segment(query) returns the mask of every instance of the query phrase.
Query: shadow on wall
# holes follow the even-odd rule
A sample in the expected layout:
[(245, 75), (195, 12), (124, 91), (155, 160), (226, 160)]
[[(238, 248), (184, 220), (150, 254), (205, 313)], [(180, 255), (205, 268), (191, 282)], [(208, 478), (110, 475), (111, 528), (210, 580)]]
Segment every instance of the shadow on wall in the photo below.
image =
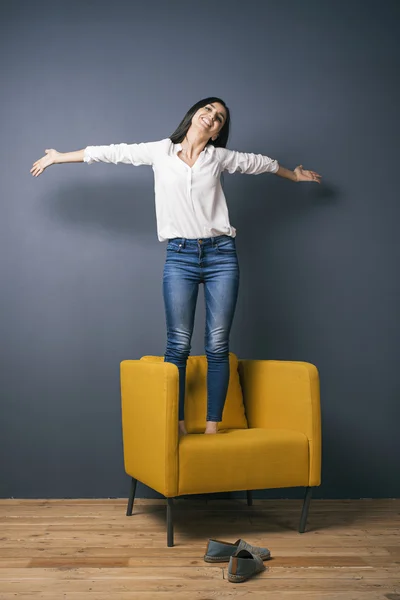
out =
[(312, 228), (320, 221), (329, 228), (324, 214), (337, 200), (337, 191), (324, 184), (295, 183), (271, 177), (266, 181), (261, 177), (242, 177), (234, 175), (226, 187), (228, 192), (234, 185), (234, 200), (231, 211), (231, 220), (238, 229), (237, 244), (241, 275), (241, 289), (233, 336), (240, 330), (240, 347), (248, 358), (268, 358), (292, 360), (310, 360), (311, 356), (304, 355), (306, 342), (303, 330), (307, 317), (307, 311), (312, 309), (312, 303), (303, 298), (308, 294), (306, 286), (313, 279), (314, 265), (309, 262), (312, 255), (318, 254), (319, 248), (314, 248)]
[(70, 228), (84, 228), (106, 232), (114, 237), (119, 236), (153, 236), (156, 243), (156, 221), (154, 199), (154, 193), (151, 186), (143, 182), (136, 182), (132, 185), (108, 182), (98, 186), (92, 184), (66, 185), (59, 189), (56, 196), (44, 196), (43, 201), (43, 209), (54, 220)]
[[(268, 242), (270, 234), (290, 222), (300, 220), (306, 221), (309, 213), (317, 209), (321, 210), (332, 202), (337, 195), (333, 188), (325, 184), (321, 185), (303, 182), (299, 184), (287, 181), (280, 181), (251, 176), (233, 175), (225, 189), (232, 224), (236, 227), (245, 248), (247, 244), (263, 256), (264, 242)], [(146, 181), (135, 181), (133, 185), (110, 182), (96, 186), (92, 184), (64, 185), (55, 196), (43, 197), (43, 204), (49, 215), (58, 222), (79, 227), (97, 228), (122, 235), (153, 235), (156, 231), (156, 221), (153, 185), (152, 180)]]

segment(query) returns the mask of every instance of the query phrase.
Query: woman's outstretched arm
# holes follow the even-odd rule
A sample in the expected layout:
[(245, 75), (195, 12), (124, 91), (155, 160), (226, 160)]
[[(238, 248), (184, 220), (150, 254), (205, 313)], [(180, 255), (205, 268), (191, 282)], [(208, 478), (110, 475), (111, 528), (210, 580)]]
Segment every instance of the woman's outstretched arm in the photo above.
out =
[(85, 162), (89, 164), (96, 162), (100, 162), (117, 164), (121, 163), (135, 165), (152, 165), (154, 161), (154, 157), (160, 142), (144, 142), (129, 144), (125, 143), (105, 145), (89, 146), (81, 150), (64, 153), (59, 152), (54, 149), (45, 149), (46, 155), (34, 163), (30, 172), (36, 177), (42, 173), (47, 167), (56, 164), (76, 162)]
[(61, 153), (53, 149), (46, 149), (45, 151), (46, 155), (34, 163), (30, 171), (33, 176), (36, 177), (40, 175), (46, 168), (54, 164), (68, 163), (75, 162), (84, 162), (84, 149), (65, 153)]
[(321, 175), (313, 171), (303, 169), (303, 165), (299, 165), (292, 171), (281, 166), (279, 166), (279, 169), (274, 173), (281, 177), (289, 179), (296, 182), (301, 181), (314, 181), (321, 184)]
[(304, 181), (313, 181), (320, 183), (321, 175), (313, 171), (304, 170), (302, 165), (297, 166), (293, 171), (282, 167), (277, 160), (261, 154), (247, 153), (234, 151), (224, 148), (217, 148), (216, 151), (220, 158), (222, 170), (226, 170), (231, 173), (236, 172), (251, 174), (272, 173), (281, 177), (289, 179), (295, 182)]

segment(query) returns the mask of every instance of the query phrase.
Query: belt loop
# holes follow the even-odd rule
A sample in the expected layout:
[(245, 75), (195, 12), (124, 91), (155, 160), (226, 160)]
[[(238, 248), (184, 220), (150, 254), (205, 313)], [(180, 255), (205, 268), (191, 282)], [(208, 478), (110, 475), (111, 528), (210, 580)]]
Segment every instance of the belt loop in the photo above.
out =
[(182, 238), (181, 241), (182, 247), (185, 248), (186, 244), (186, 238)]

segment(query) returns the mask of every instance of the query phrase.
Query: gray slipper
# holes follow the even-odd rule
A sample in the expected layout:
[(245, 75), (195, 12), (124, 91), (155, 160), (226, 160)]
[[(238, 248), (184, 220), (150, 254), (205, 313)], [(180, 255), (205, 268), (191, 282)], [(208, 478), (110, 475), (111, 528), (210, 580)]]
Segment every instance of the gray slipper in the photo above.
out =
[(228, 582), (237, 583), (243, 582), (252, 576), (266, 569), (261, 556), (252, 553), (247, 550), (243, 549), (236, 552), (230, 559), (228, 569)]
[(213, 539), (209, 539), (204, 557), (204, 561), (213, 563), (218, 562), (226, 562), (230, 560), (230, 557), (240, 550), (246, 550), (251, 553), (260, 556), (262, 560), (267, 560), (271, 558), (270, 551), (266, 548), (253, 546), (241, 539), (239, 539), (234, 543), (227, 542)]

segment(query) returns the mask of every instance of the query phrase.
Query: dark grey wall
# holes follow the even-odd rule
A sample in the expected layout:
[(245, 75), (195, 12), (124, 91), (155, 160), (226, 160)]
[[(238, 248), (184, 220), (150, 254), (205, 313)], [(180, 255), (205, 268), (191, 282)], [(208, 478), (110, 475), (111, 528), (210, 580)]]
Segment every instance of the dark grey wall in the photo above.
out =
[[(299, 163), (323, 175), (323, 184), (295, 184), (275, 176), (227, 175), (225, 183), (232, 223), (236, 228), (242, 280), (230, 348), (241, 357), (309, 361), (318, 366), (321, 378), (323, 421), (323, 484), (315, 495), (323, 498), (399, 496), (399, 391), (397, 358), (399, 346), (399, 199), (398, 195), (399, 85), (398, 2), (330, 2), (202, 0), (89, 2), (48, 0), (37, 3), (16, 1), (1, 5), (2, 110), (0, 247), (1, 285), (1, 497), (102, 497), (127, 495), (127, 481), (123, 468), (120, 416), (119, 361), (164, 352), (165, 330), (161, 285), (165, 248), (156, 238), (152, 169), (145, 167), (70, 164), (52, 167), (36, 180), (28, 173), (47, 147), (66, 152), (94, 144), (158, 140), (169, 135), (186, 111), (199, 98), (213, 94), (223, 96), (232, 111), (231, 149), (265, 153), (292, 170)], [(192, 353), (203, 353), (203, 299), (200, 295)], [(278, 490), (265, 496), (297, 497), (299, 490)], [(143, 486), (138, 494), (151, 495)]]

